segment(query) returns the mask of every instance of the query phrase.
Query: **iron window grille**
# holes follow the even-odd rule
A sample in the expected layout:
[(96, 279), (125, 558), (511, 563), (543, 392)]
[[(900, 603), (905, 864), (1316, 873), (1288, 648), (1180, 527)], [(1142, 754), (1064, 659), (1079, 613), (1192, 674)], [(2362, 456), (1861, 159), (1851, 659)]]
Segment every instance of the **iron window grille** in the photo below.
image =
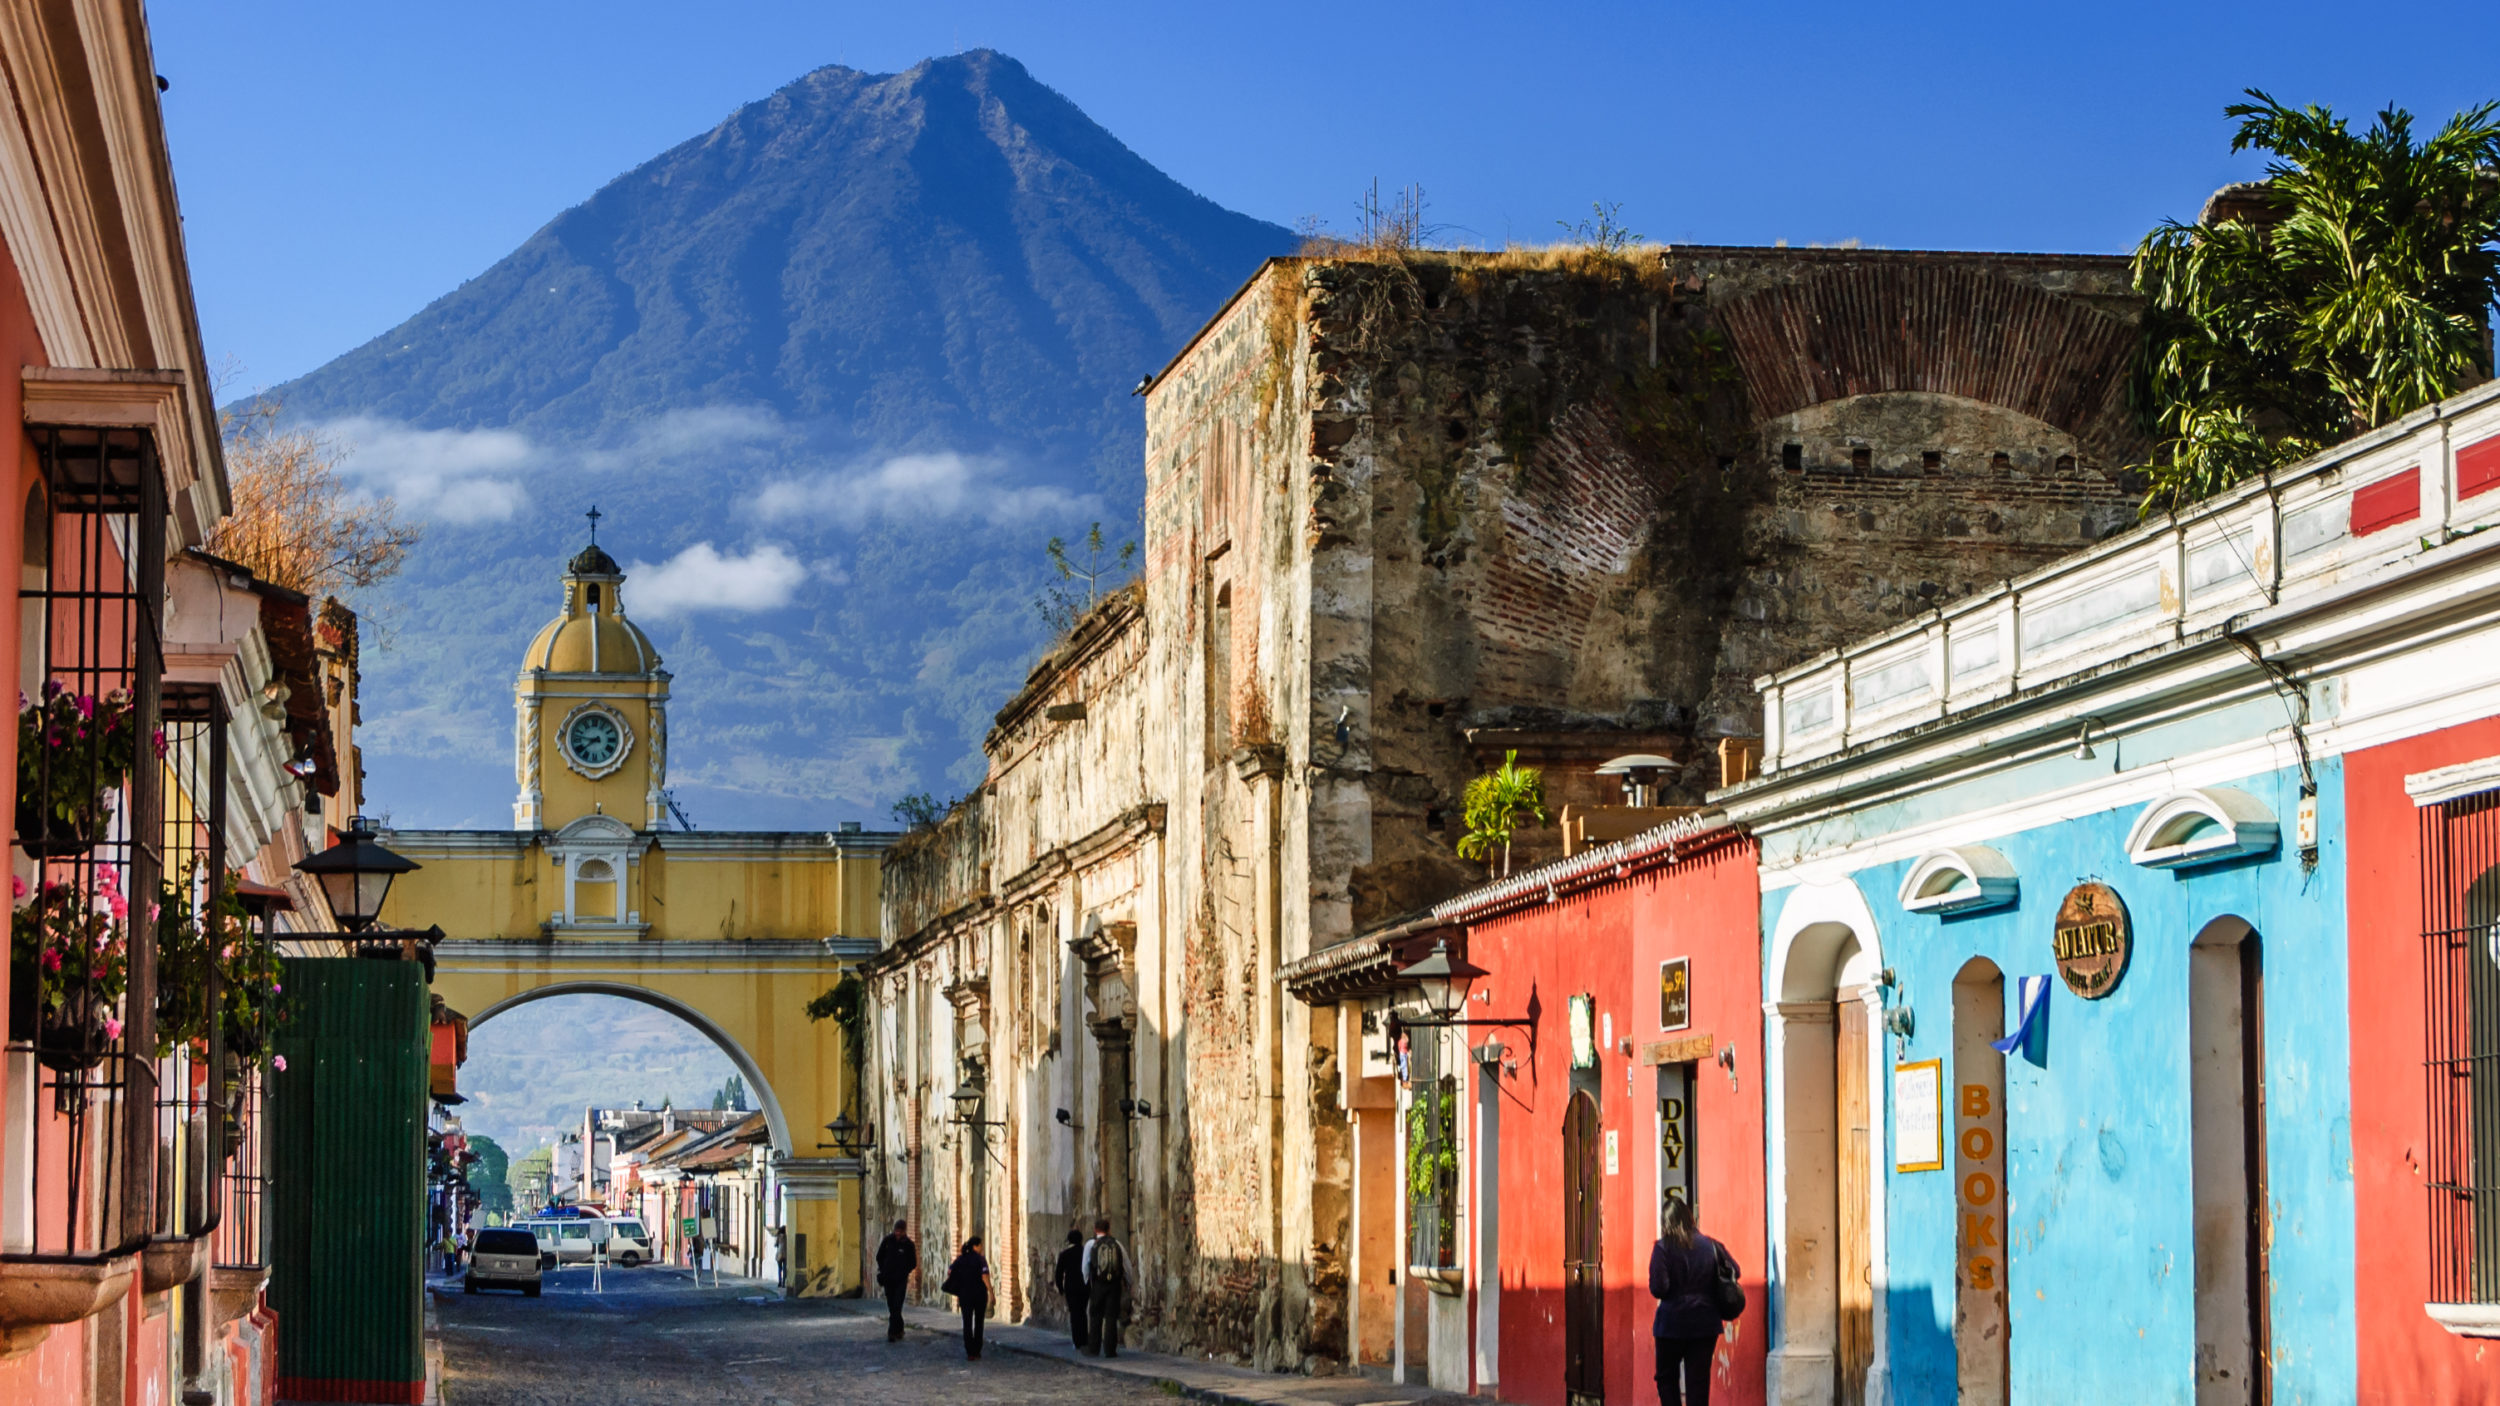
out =
[(2500, 1302), (2500, 792), (2487, 792), (2421, 807), (2427, 1056), (2426, 1067), (2432, 1302), (2482, 1304)]
[(212, 685), (168, 685), (160, 701), (161, 729), (166, 738), (162, 876), (158, 899), (158, 1034), (170, 1064), (160, 1072), (171, 1075), (159, 1103), (155, 1224), (158, 1237), (195, 1241), (216, 1231), (222, 1206), (217, 1184), (230, 1146), (221, 1095), (234, 1076), (227, 1058), (225, 968), (237, 931), (220, 910), (226, 871), (227, 720), (223, 700)]
[(140, 430), (48, 426), (34, 431), (41, 475), (27, 502), (19, 600), (23, 678), (13, 878), (21, 889), (12, 923), (6, 1114), (11, 1123), (0, 1174), (0, 1262), (94, 1264), (138, 1251), (155, 1229), (153, 1182), (158, 1118), (154, 1053), (155, 937), (151, 903), (161, 869), (161, 768), (154, 763), (159, 721), (165, 502), (153, 441)]
[(1441, 1071), (1444, 1031), (1422, 1028), (1410, 1034), (1409, 1069), (1412, 1094), (1407, 1114), (1407, 1193), (1409, 1209), (1409, 1266), (1417, 1270), (1442, 1271), (1458, 1267), (1458, 1208), (1457, 1079)]

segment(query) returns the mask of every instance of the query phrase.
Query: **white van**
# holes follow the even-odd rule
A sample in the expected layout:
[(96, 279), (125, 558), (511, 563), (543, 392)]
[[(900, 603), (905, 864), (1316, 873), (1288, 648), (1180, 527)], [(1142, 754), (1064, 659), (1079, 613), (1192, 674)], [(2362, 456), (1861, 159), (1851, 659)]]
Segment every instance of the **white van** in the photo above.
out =
[(592, 1234), (594, 1245), (604, 1243), (608, 1262), (622, 1267), (631, 1268), (655, 1259), (650, 1235), (636, 1217), (615, 1217), (595, 1222)]
[(543, 1260), (555, 1263), (588, 1263), (603, 1245), (608, 1264), (631, 1269), (654, 1258), (648, 1234), (637, 1218), (562, 1217), (525, 1221), (517, 1227), (531, 1232), (538, 1238)]

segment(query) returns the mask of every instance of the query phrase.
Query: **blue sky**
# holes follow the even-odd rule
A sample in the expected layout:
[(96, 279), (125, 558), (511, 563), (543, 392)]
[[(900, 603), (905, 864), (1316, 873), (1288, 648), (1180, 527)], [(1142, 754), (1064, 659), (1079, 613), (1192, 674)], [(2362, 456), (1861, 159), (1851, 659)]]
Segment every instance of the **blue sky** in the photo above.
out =
[(1229, 206), (1288, 225), (1309, 214), (1343, 225), (1367, 183), (1423, 185), (1431, 218), (1468, 243), (1543, 242), (1604, 198), (1642, 235), (1679, 242), (1861, 241), (1896, 247), (2124, 251), (2157, 218), (2190, 215), (2212, 187), (2255, 171), (2229, 155), (2222, 106), (2251, 84), (2361, 116), (2390, 100), (2434, 121), (2500, 92), (2500, 29), (2457, 7), (2336, 5), (1354, 5), (1276, 10), (1243, 6), (773, 3), (301, 3), (195, 0), (151, 7), (157, 56), (209, 352), (230, 394), (288, 379), (370, 338), (482, 269), (607, 180), (819, 64), (894, 72), (930, 55), (985, 45), (1013, 55), (1176, 179)]

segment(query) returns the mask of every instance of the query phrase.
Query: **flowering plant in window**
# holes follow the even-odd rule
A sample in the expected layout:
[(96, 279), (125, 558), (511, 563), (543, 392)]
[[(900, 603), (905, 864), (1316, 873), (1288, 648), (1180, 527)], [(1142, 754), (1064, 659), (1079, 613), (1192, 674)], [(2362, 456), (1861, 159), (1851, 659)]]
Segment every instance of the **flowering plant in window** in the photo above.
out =
[[(31, 857), (81, 853), (95, 844), (111, 811), (111, 792), (121, 785), (137, 758), (137, 714), (130, 694), (118, 689), (101, 697), (68, 691), (58, 681), (46, 680), (38, 700), (21, 695), (16, 824), (19, 843)], [(165, 740), (161, 730), (151, 740), (156, 756), (164, 756)]]
[(120, 890), (117, 870), (109, 866), (98, 869), (98, 891), (91, 895), (72, 883), (46, 882), (30, 895), (22, 879), (12, 879), (17, 901), (12, 927), (13, 992), (23, 985), (35, 1026), (35, 1043), (45, 1064), (58, 1069), (91, 1067), (122, 1034), (120, 1010), (128, 975), (128, 901)]
[(212, 897), (198, 892), (204, 887), (188, 872), (164, 882), (158, 925), (158, 1031), (160, 1056), (183, 1044), (205, 1049), (210, 1029), (209, 979), (213, 970), (217, 986), (213, 1015), (222, 1029), (225, 1051), (245, 1061), (261, 1056), (282, 1017), (283, 975), (273, 947), (254, 933), (237, 893), (237, 872), (227, 872)]

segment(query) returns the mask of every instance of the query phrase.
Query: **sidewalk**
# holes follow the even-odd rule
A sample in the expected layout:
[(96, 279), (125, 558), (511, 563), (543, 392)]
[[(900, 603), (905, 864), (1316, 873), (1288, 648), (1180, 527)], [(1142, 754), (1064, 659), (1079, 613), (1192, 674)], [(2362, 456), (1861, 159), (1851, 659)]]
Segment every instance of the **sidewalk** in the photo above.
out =
[[(985, 1327), (984, 1345), (1149, 1381), (1187, 1399), (1240, 1406), (1485, 1406), (1490, 1398), (1470, 1397), (1393, 1384), (1363, 1376), (1310, 1377), (1297, 1374), (1262, 1372), (1232, 1365), (1124, 1348), (1116, 1358), (1098, 1358), (1079, 1353), (1064, 1330), (991, 1322)], [(936, 1307), (906, 1304), (904, 1312), (908, 1328), (960, 1338), (962, 1321), (956, 1313)], [(830, 1301), (882, 1322), (887, 1313), (883, 1299), (874, 1296)]]

